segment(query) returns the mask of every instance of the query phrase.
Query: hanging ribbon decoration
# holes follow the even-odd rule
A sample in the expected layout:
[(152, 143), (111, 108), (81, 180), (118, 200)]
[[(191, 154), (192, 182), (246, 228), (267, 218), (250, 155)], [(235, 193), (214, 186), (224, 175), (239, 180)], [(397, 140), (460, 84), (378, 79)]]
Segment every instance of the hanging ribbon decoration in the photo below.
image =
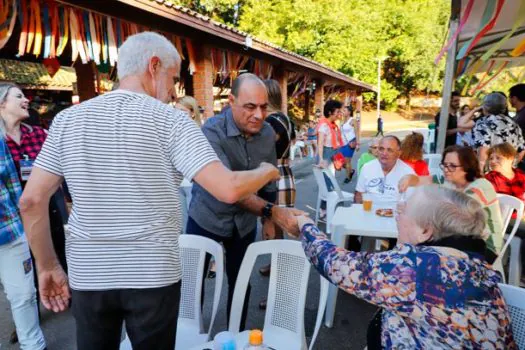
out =
[(497, 71), (496, 71), (492, 77), (480, 86), (476, 89), (478, 90), (481, 90), (486, 86), (500, 74), (506, 67), (510, 62), (511, 61), (504, 61)]
[(34, 0), (30, 0), (29, 5), (29, 19), (28, 17), (29, 25), (28, 30), (27, 45), (25, 50), (24, 53), (30, 53), (31, 51), (31, 47), (32, 47), (35, 34), (35, 16), (36, 16), (34, 12)]
[(191, 75), (193, 75), (197, 70), (196, 65), (195, 61), (196, 62), (195, 52), (191, 42), (189, 39), (186, 39), (186, 46), (188, 53), (189, 64), (188, 69)]
[(185, 60), (185, 58), (184, 56), (182, 42), (180, 37), (175, 37), (175, 45), (178, 52), (182, 60)]
[(517, 57), (525, 53), (525, 39), (523, 39), (518, 45), (510, 54), (513, 57)]
[(521, 4), (518, 13), (518, 17), (515, 21), (510, 31), (499, 41), (490, 48), (481, 58), (483, 61), (487, 61), (503, 44), (505, 42), (514, 34), (525, 21), (525, 1), (521, 1)]
[(97, 30), (94, 17), (92, 13), (90, 11), (89, 16), (89, 30), (91, 38), (92, 44), (91, 44), (93, 52), (93, 58), (95, 62), (96, 66), (100, 64), (100, 53), (101, 49), (100, 42), (98, 39)]
[(7, 29), (3, 32), (0, 32), (0, 49), (2, 49), (10, 38), (13, 32), (17, 17), (17, 13), (18, 9), (17, 6), (16, 1), (13, 0), (12, 5), (10, 9), (11, 15), (6, 17), (6, 21), (8, 21), (8, 25)]
[(61, 56), (67, 44), (69, 37), (69, 12), (66, 8), (61, 7), (58, 9), (60, 18), (59, 25), (59, 34), (60, 32), (59, 38), (60, 36), (59, 43), (57, 49), (56, 56)]
[[(470, 95), (473, 95), (475, 91), (479, 90), (479, 88), (483, 83), (485, 79), (491, 72), (495, 64), (495, 60), (491, 60), (489, 64), (489, 66), (480, 80), (476, 86), (476, 87), (470, 90)], [(480, 62), (484, 62), (482, 61), (480, 60)]]
[(459, 25), (456, 31), (451, 37), (447, 44), (443, 46), (437, 57), (435, 59), (433, 63), (437, 65), (443, 56), (450, 48), (456, 41), (458, 37), (469, 18), (471, 13), (472, 7), (473, 9), (474, 0), (469, 0), (466, 7), (462, 17)]
[(51, 38), (50, 55), (51, 59), (56, 57), (57, 45), (57, 40), (59, 29), (59, 23), (58, 8), (56, 4), (57, 3), (51, 2), (49, 4), (50, 13), (51, 27)]
[(42, 32), (42, 24), (40, 7), (39, 0), (34, 0), (33, 3), (34, 3), (35, 25), (35, 33), (33, 50), (33, 54), (37, 57), (39, 57), (41, 53), (43, 37)]
[[(476, 35), (464, 44), (457, 56), (457, 59), (463, 59), (481, 39), (482, 37), (494, 27), (503, 7), (505, 0), (497, 0), (497, 5), (495, 5), (495, 0), (487, 0), (487, 4), (480, 25), (480, 29)], [(494, 12), (494, 7), (496, 7), (495, 14)]]
[(43, 3), (42, 8), (43, 16), (42, 21), (43, 19), (44, 35), (44, 49), (43, 58), (45, 59), (50, 57), (51, 45), (51, 36), (52, 36), (50, 20), (49, 9), (46, 3)]
[(26, 0), (19, 0), (19, 20), (21, 31), (19, 42), (17, 57), (20, 57), (24, 55), (27, 42), (28, 32), (29, 28), (28, 19), (29, 15), (27, 9), (27, 4)]

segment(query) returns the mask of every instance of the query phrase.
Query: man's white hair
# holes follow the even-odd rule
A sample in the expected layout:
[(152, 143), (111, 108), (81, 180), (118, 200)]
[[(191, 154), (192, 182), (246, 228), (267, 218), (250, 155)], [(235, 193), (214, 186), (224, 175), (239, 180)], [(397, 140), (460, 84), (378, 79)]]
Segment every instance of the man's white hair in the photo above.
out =
[(147, 70), (150, 59), (155, 56), (160, 59), (161, 66), (165, 69), (175, 67), (176, 65), (180, 66), (181, 60), (180, 56), (174, 45), (165, 37), (159, 34), (152, 32), (142, 32), (128, 37), (119, 49), (118, 62), (118, 75), (119, 81), (128, 76), (143, 74)]

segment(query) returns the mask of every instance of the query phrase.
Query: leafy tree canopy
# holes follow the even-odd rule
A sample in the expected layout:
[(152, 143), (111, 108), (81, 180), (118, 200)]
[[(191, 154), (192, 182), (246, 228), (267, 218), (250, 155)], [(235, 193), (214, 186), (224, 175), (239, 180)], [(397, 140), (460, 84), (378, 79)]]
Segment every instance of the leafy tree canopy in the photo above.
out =
[(377, 84), (377, 57), (388, 57), (383, 61), (382, 80), (382, 100), (388, 104), (393, 102), (398, 96), (407, 96), (415, 90), (440, 91), (444, 67), (444, 59), (437, 68), (433, 62), (443, 43), (446, 33), (450, 9), (450, 0), (244, 0), (171, 0), (176, 3), (192, 8), (215, 19), (235, 26), (258, 37), (315, 60), (360, 80), (373, 84)]

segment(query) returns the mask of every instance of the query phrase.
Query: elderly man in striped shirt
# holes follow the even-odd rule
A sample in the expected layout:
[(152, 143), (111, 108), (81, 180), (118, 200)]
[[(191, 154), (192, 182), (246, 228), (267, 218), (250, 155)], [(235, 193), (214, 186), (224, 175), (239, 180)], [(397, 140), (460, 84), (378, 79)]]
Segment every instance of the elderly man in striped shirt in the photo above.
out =
[[(66, 310), (71, 292), (73, 313), (76, 320), (78, 349), (118, 349), (123, 320), (134, 349), (174, 349), (180, 294), (181, 265), (178, 246), (178, 237), (182, 230), (181, 204), (178, 190), (183, 177), (193, 180), (222, 202), (234, 203), (279, 178), (279, 172), (273, 165), (264, 163), (252, 170), (234, 172), (224, 166), (197, 125), (183, 113), (165, 104), (174, 98), (174, 83), (179, 79), (180, 58), (174, 46), (164, 37), (156, 33), (146, 32), (129, 37), (119, 49), (119, 89), (69, 108), (56, 116), (45, 144), (37, 160), (20, 202), (24, 224), (39, 272), (40, 292), (44, 306), (56, 312)], [(69, 222), (69, 233), (66, 241), (69, 276), (65, 275), (58, 262), (50, 238), (47, 205), (50, 197), (65, 177), (73, 199), (73, 207)]]

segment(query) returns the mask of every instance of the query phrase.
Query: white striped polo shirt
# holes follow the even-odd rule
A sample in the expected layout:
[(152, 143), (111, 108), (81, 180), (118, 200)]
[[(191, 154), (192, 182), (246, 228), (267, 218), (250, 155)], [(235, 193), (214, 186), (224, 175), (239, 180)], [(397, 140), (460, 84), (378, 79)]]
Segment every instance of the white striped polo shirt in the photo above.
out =
[(69, 271), (70, 287), (76, 290), (102, 290), (132, 288), (155, 288), (177, 283), (181, 277), (178, 237), (182, 229), (182, 210), (179, 195), (179, 186), (184, 176), (191, 180), (206, 164), (219, 160), (198, 126), (185, 114), (149, 96), (122, 90), (117, 90), (64, 110), (55, 117), (47, 139), (35, 163), (37, 167), (65, 178), (72, 196), (73, 206), (69, 222), (69, 233), (66, 239), (66, 249)]

